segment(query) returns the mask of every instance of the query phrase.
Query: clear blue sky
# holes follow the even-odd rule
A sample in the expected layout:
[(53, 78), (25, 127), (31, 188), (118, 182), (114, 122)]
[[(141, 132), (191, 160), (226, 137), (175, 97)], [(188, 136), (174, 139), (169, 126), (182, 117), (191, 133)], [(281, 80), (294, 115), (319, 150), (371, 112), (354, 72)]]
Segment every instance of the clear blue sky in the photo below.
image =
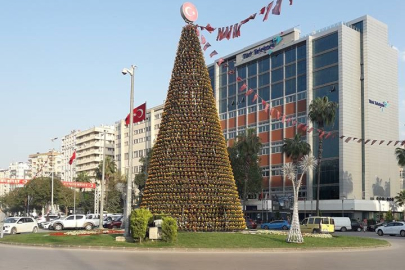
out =
[[(135, 77), (135, 105), (147, 102), (148, 108), (161, 104), (166, 96), (178, 42), (184, 22), (179, 13), (183, 0), (132, 1), (128, 0), (85, 0), (63, 0), (3, 1), (0, 10), (0, 115), (1, 119), (0, 140), (0, 168), (7, 168), (11, 162), (28, 160), (28, 154), (47, 151), (53, 147), (50, 138), (65, 136), (75, 129), (83, 130), (102, 124), (111, 124), (125, 117), (129, 109), (130, 77), (121, 75), (121, 69), (135, 63), (138, 67)], [(280, 16), (271, 15), (265, 23), (259, 17), (242, 26), (240, 38), (215, 42), (216, 34), (203, 33), (219, 55), (226, 55), (258, 41), (297, 25), (303, 35), (341, 21), (348, 21), (367, 14), (387, 24), (389, 28), (389, 42), (399, 50), (399, 63), (400, 113), (400, 138), (405, 140), (405, 80), (403, 76), (405, 69), (405, 1), (401, 0), (335, 0), (295, 0), (291, 7), (288, 0), (284, 0)], [(240, 1), (236, 0), (193, 0), (199, 12), (198, 23), (202, 25), (209, 23), (214, 27), (231, 25), (246, 18), (268, 4), (271, 0)], [(213, 62), (206, 53), (206, 64)], [(55, 143), (55, 148), (60, 149), (60, 140)]]

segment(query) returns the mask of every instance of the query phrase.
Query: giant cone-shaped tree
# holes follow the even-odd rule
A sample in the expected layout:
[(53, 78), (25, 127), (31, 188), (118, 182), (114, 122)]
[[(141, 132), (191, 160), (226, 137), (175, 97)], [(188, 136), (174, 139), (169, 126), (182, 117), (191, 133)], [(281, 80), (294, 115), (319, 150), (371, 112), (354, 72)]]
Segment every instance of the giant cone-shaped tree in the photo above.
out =
[(183, 29), (179, 43), (167, 97), (157, 140), (154, 146), (152, 158), (148, 170), (148, 175), (141, 207), (147, 207), (153, 214), (164, 213), (177, 218), (180, 230), (193, 231), (224, 231), (239, 230), (245, 227), (243, 216), (223, 134), (222, 134), (209, 76), (200, 45), (195, 26), (187, 25)]

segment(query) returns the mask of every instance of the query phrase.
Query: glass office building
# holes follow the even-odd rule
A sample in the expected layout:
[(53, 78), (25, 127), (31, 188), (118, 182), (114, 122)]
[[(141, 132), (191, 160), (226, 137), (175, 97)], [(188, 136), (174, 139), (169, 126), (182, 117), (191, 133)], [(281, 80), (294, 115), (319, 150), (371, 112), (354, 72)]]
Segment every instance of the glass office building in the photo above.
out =
[[(254, 128), (262, 141), (261, 164), (263, 175), (263, 194), (260, 201), (257, 194), (251, 194), (247, 209), (254, 211), (291, 211), (292, 183), (282, 175), (282, 165), (291, 161), (282, 154), (283, 138), (291, 138), (299, 131), (292, 121), (282, 121), (280, 114), (312, 128), (312, 124), (308, 118), (308, 106), (314, 98), (326, 96), (340, 105), (333, 125), (327, 126), (324, 130), (335, 133), (323, 141), (323, 159), (321, 168), (320, 207), (323, 213), (340, 213), (347, 206), (346, 213), (352, 217), (360, 217), (371, 216), (385, 207), (390, 207), (386, 200), (381, 202), (381, 197), (388, 198), (396, 195), (400, 188), (399, 170), (394, 155), (394, 143), (387, 145), (390, 140), (398, 140), (398, 118), (397, 51), (388, 44), (388, 26), (369, 16), (364, 16), (349, 22), (335, 24), (305, 36), (300, 36), (299, 30), (295, 28), (289, 29), (224, 57), (225, 62), (220, 65), (212, 64), (208, 66), (224, 136), (230, 144), (239, 134), (243, 134), (249, 128)], [(310, 172), (304, 179), (300, 194), (300, 210), (311, 211), (315, 208), (316, 190), (315, 172)], [(312, 153), (317, 156), (319, 135), (315, 126), (314, 132), (303, 132), (304, 138), (311, 145)], [(262, 100), (266, 101), (274, 109), (272, 114), (265, 112)], [(245, 96), (247, 89), (254, 89), (253, 95)], [(385, 108), (377, 106), (388, 102), (389, 106)], [(243, 84), (248, 85), (246, 90), (240, 91)], [(258, 98), (254, 101), (254, 94), (258, 94)], [(377, 195), (380, 199), (376, 202)], [(371, 145), (374, 140), (378, 141)]]

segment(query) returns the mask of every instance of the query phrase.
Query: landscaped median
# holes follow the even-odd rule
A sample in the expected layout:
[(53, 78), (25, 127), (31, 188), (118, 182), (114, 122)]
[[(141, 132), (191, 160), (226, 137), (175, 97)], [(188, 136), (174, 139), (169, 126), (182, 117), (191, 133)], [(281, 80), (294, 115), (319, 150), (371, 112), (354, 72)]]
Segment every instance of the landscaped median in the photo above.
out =
[(196, 249), (200, 248), (229, 249), (255, 249), (300, 248), (304, 249), (319, 248), (349, 248), (372, 247), (378, 247), (389, 246), (388, 241), (363, 237), (335, 236), (331, 237), (324, 235), (304, 235), (305, 242), (301, 244), (286, 243), (286, 232), (278, 231), (267, 231), (259, 230), (253, 233), (245, 231), (232, 233), (210, 232), (201, 233), (187, 232), (179, 232), (176, 243), (169, 243), (161, 241), (145, 241), (141, 243), (135, 242), (118, 242), (114, 239), (118, 236), (122, 236), (122, 234), (104, 233), (95, 233), (91, 234), (87, 231), (82, 231), (83, 234), (78, 231), (66, 232), (62, 235), (52, 235), (52, 233), (25, 234), (17, 235), (8, 235), (4, 238), (0, 239), (0, 243), (52, 246), (109, 247), (142, 248), (183, 248)]

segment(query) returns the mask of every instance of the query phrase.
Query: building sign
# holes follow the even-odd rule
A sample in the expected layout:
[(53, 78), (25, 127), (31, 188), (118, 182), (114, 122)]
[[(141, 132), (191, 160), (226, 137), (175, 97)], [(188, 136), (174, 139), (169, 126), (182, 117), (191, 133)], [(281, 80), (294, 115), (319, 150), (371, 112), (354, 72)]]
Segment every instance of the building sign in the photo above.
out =
[(378, 101), (373, 100), (369, 99), (369, 104), (372, 104), (380, 107), (383, 112), (384, 110), (384, 108), (388, 108), (389, 104), (389, 101), (378, 102)]
[(277, 36), (268, 42), (250, 50), (236, 56), (236, 65), (242, 64), (243, 62), (247, 62), (257, 58), (261, 56), (263, 56), (263, 54), (271, 54), (275, 47), (280, 43), (283, 38), (281, 36)]

